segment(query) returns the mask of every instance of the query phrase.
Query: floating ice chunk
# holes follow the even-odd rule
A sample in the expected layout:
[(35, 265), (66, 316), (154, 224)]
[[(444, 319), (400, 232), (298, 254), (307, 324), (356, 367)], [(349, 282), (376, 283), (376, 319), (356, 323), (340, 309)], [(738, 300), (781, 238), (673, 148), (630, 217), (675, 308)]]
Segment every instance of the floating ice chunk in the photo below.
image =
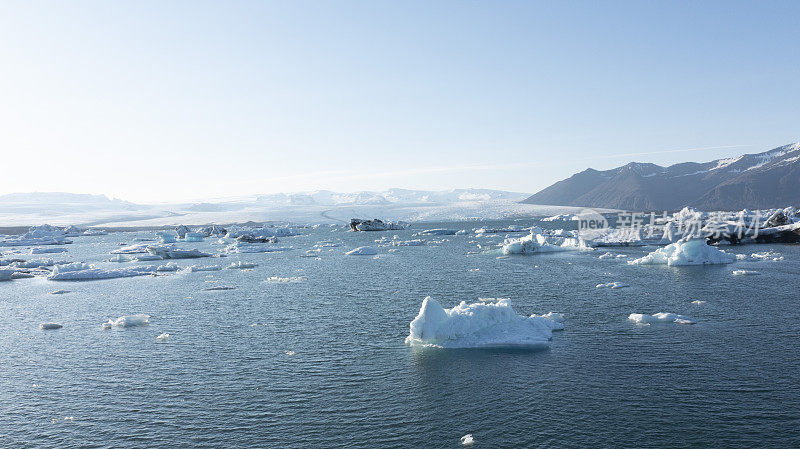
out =
[(284, 277), (272, 276), (267, 278), (267, 282), (272, 283), (296, 283), (305, 281), (308, 279), (306, 276)]
[(537, 315), (532, 315), (532, 317), (539, 317), (551, 320), (559, 323), (563, 323), (565, 319), (563, 313), (553, 312), (548, 312), (547, 314)]
[(413, 240), (408, 240), (404, 241), (400, 240), (396, 240), (392, 241), (391, 245), (394, 246), (423, 246), (426, 244), (426, 240), (422, 239), (411, 239)]
[(379, 219), (365, 220), (354, 218), (352, 218), (349, 224), (351, 231), (379, 231), (398, 230), (402, 230), (407, 227), (407, 223), (399, 222), (395, 223), (388, 221), (383, 221)]
[(288, 350), (283, 352), (288, 356), (292, 356), (296, 355), (296, 352), (292, 350)]
[(10, 281), (13, 274), (17, 272), (17, 270), (13, 270), (6, 268), (0, 268), (0, 281)]
[(147, 247), (147, 252), (153, 255), (159, 256), (163, 259), (174, 259), (197, 258), (210, 257), (212, 254), (204, 253), (196, 249), (189, 250), (187, 249), (179, 249), (171, 245), (151, 245)]
[(47, 267), (55, 265), (60, 263), (62, 264), (67, 262), (65, 261), (56, 262), (52, 259), (34, 259), (26, 261), (17, 261), (12, 263), (11, 266), (18, 268), (25, 268), (29, 269), (34, 268)]
[(600, 229), (584, 230), (580, 232), (580, 236), (585, 241), (588, 246), (595, 247), (642, 246), (643, 244), (639, 228), (629, 228), (604, 228)]
[(80, 235), (85, 236), (103, 236), (108, 234), (106, 231), (98, 229), (87, 229)]
[(117, 262), (121, 263), (126, 262), (130, 262), (134, 260), (134, 259), (130, 257), (123, 254), (117, 254), (109, 259), (108, 261), (111, 262)]
[(502, 251), (504, 255), (519, 254), (528, 254), (565, 251), (586, 250), (590, 250), (583, 240), (579, 238), (546, 235), (541, 233), (533, 233), (520, 238), (508, 238), (503, 241)]
[(222, 267), (218, 265), (204, 266), (196, 265), (192, 265), (187, 268), (187, 271), (192, 272), (214, 271), (219, 271), (223, 268)]
[(47, 293), (50, 295), (58, 295), (70, 293), (72, 292), (68, 290), (57, 290)]
[(474, 444), (474, 439), (472, 434), (467, 434), (463, 436), (462, 436), (460, 440), (462, 445), (466, 446), (470, 446)]
[(98, 268), (84, 263), (77, 262), (69, 264), (56, 265), (48, 277), (49, 280), (68, 280), (73, 281), (117, 278), (150, 275), (154, 274), (158, 268), (154, 266), (140, 266), (112, 269), (106, 269)]
[(677, 242), (656, 250), (641, 258), (627, 262), (632, 265), (658, 264), (672, 266), (694, 265), (717, 264), (725, 264), (734, 262), (737, 257), (733, 254), (727, 253), (713, 246), (707, 245), (705, 238), (701, 238), (685, 237)]
[(158, 272), (174, 272), (179, 270), (179, 266), (174, 262), (168, 262), (167, 264), (161, 265), (156, 268), (157, 273)]
[(203, 241), (205, 236), (203, 234), (196, 232), (187, 232), (184, 237), (185, 241), (188, 242), (201, 242)]
[(286, 251), (292, 248), (282, 247), (278, 247), (270, 246), (266, 244), (253, 244), (238, 242), (230, 245), (226, 248), (226, 253), (255, 253), (278, 252)]
[(417, 235), (434, 235), (438, 236), (445, 235), (456, 235), (459, 231), (454, 229), (448, 229), (438, 228), (434, 229), (425, 230), (418, 232)]
[(233, 290), (237, 287), (229, 286), (212, 286), (214, 287), (209, 287), (203, 288), (203, 291), (220, 291)]
[(775, 251), (769, 250), (771, 251), (766, 251), (762, 252), (752, 253), (750, 257), (755, 260), (760, 260), (769, 261), (769, 260), (776, 261), (780, 261), (785, 259), (782, 254)]
[(701, 305), (706, 303), (706, 301), (699, 300), (695, 300), (690, 303), (697, 305)]
[(612, 253), (608, 252), (607, 252), (597, 257), (600, 259), (607, 259), (614, 258), (614, 256)]
[(618, 282), (613, 282), (609, 283), (601, 283), (596, 285), (596, 288), (607, 288), (616, 289), (628, 287), (630, 286), (627, 284), (622, 283)]
[(413, 346), (428, 346), (448, 348), (509, 347), (547, 348), (553, 331), (563, 329), (563, 324), (552, 319), (535, 316), (525, 317), (516, 314), (507, 299), (500, 299), (495, 302), (480, 302), (469, 304), (462, 302), (451, 309), (445, 309), (435, 300), (430, 297), (426, 297), (417, 316), (410, 324), (410, 333), (404, 342)]
[(42, 330), (49, 330), (60, 329), (64, 326), (60, 325), (62, 324), (49, 322), (47, 323), (41, 323), (38, 327)]
[(148, 244), (137, 244), (133, 245), (127, 246), (120, 248), (111, 251), (110, 254), (140, 254), (147, 253)]
[(475, 230), (474, 233), (479, 235), (482, 234), (491, 234), (514, 233), (532, 232), (535, 230), (540, 228), (532, 227), (526, 227), (514, 226), (512, 225), (505, 228), (480, 228)]
[(162, 257), (157, 255), (147, 254), (140, 254), (133, 258), (133, 260), (138, 261), (149, 261), (162, 260)]
[(149, 324), (150, 315), (142, 314), (138, 314), (134, 315), (122, 316), (114, 320), (108, 319), (110, 320), (102, 325), (103, 329), (108, 329), (112, 327), (132, 327), (143, 326)]
[(164, 231), (160, 231), (162, 232), (157, 232), (156, 234), (159, 238), (161, 243), (166, 244), (171, 243), (175, 243), (176, 241), (177, 235), (173, 233)]
[(233, 263), (226, 268), (231, 269), (252, 269), (258, 266), (256, 265), (258, 264), (247, 262), (239, 261)]
[(158, 340), (159, 340), (163, 341), (169, 339), (170, 335), (169, 333), (162, 333), (155, 338)]
[(660, 312), (652, 315), (633, 313), (627, 318), (637, 324), (647, 324), (661, 322), (672, 322), (680, 324), (695, 324), (689, 317), (673, 313)]
[(347, 255), (351, 255), (370, 256), (375, 255), (378, 253), (376, 249), (368, 246), (359, 247), (350, 251), (345, 254)]
[(748, 270), (744, 270), (743, 269), (739, 270), (733, 270), (732, 275), (736, 276), (751, 275), (760, 275), (761, 273), (757, 271)]
[(60, 253), (67, 252), (67, 249), (62, 247), (33, 247), (30, 251), (31, 255), (39, 254), (54, 253)]

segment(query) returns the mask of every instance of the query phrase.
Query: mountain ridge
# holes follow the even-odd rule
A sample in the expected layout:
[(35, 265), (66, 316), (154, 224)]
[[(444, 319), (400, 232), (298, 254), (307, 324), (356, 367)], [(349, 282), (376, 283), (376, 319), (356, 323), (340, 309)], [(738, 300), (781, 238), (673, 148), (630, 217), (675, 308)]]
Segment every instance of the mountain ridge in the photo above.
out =
[(650, 163), (632, 162), (610, 170), (600, 171), (590, 168), (557, 182), (522, 201), (527, 204), (591, 207), (645, 211), (677, 210), (686, 206), (709, 210), (736, 210), (745, 208), (760, 209), (800, 204), (800, 141), (760, 153), (747, 154), (705, 162), (683, 162), (665, 167)]

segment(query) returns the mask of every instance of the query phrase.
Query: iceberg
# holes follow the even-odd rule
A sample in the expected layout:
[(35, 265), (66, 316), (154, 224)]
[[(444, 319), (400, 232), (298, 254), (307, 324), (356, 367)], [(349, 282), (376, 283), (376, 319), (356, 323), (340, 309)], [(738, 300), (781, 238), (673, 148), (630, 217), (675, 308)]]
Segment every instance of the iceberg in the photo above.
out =
[(60, 329), (64, 326), (60, 325), (62, 324), (49, 322), (47, 323), (42, 323), (38, 326), (42, 330), (51, 330)]
[(176, 259), (197, 258), (210, 257), (212, 254), (204, 253), (196, 249), (189, 250), (185, 249), (179, 249), (171, 245), (151, 245), (147, 247), (147, 252), (153, 255), (159, 256), (163, 259)]
[(103, 329), (109, 329), (112, 327), (132, 327), (143, 326), (149, 324), (150, 315), (142, 314), (137, 314), (135, 315), (121, 316), (115, 320), (111, 320), (110, 318), (108, 322), (102, 324)]
[(201, 233), (197, 232), (187, 232), (184, 237), (185, 242), (201, 242), (203, 241), (205, 236)]
[(27, 246), (54, 245), (60, 245), (72, 243), (71, 241), (66, 239), (66, 232), (59, 228), (45, 224), (40, 226), (32, 226), (25, 234), (18, 236), (3, 236), (0, 240), (0, 247)]
[(539, 253), (564, 251), (587, 250), (591, 250), (581, 238), (569, 237), (563, 237), (543, 234), (543, 230), (534, 227), (529, 235), (519, 238), (506, 238), (502, 245), (502, 254), (507, 255), (518, 254), (516, 255)]
[(644, 257), (627, 262), (632, 265), (646, 265), (650, 264), (674, 266), (714, 264), (725, 264), (734, 262), (736, 259), (736, 255), (725, 252), (713, 246), (707, 245), (705, 238), (685, 237), (680, 240), (650, 253)]
[(157, 273), (158, 272), (174, 272), (179, 270), (179, 266), (174, 262), (168, 262), (167, 264), (161, 265), (156, 268)]
[(375, 248), (367, 246), (359, 247), (352, 250), (346, 253), (346, 255), (370, 256), (378, 254)]
[(379, 219), (365, 220), (354, 218), (352, 218), (349, 224), (351, 231), (377, 231), (400, 230), (406, 229), (407, 225), (406, 223), (400, 222), (394, 223), (390, 221), (385, 222)]
[(648, 325), (652, 323), (665, 322), (672, 322), (680, 324), (695, 324), (689, 317), (673, 313), (662, 312), (650, 315), (635, 313), (631, 313), (627, 319), (637, 324), (643, 324)]
[[(405, 340), (406, 344), (413, 346), (451, 348), (517, 347), (532, 348), (548, 348), (552, 337), (552, 331), (563, 329), (563, 324), (554, 319), (534, 315), (527, 317), (516, 314), (510, 304), (509, 299), (500, 299), (495, 302), (480, 302), (469, 304), (463, 302), (450, 309), (444, 309), (434, 298), (426, 297), (423, 302), (418, 315), (410, 324), (410, 333)], [(564, 318), (556, 313), (553, 318)]]
[(272, 276), (265, 280), (269, 283), (279, 283), (283, 284), (288, 283), (296, 283), (306, 281), (308, 278), (304, 276), (284, 277)]
[(435, 236), (450, 235), (457, 235), (458, 230), (452, 229), (446, 229), (439, 228), (435, 229), (424, 230), (419, 232), (416, 234), (422, 236), (427, 235)]
[(171, 243), (175, 243), (177, 235), (169, 232), (163, 231), (155, 233), (159, 238), (161, 243), (164, 244)]
[(17, 272), (15, 271), (17, 270), (9, 269), (0, 269), (0, 281), (8, 281), (12, 279), (12, 275)]
[(127, 246), (113, 250), (109, 254), (140, 254), (147, 253), (148, 244), (136, 244)]
[(426, 240), (422, 239), (414, 239), (405, 241), (399, 240), (393, 240), (391, 243), (392, 246), (423, 246), (426, 244)]
[(70, 264), (56, 265), (47, 279), (52, 280), (77, 281), (86, 280), (105, 279), (151, 275), (157, 271), (157, 266), (141, 266), (111, 269), (106, 269), (98, 268), (88, 264), (79, 262), (75, 262)]
[(751, 275), (760, 275), (761, 273), (757, 271), (747, 270), (733, 270), (732, 275), (736, 276)]

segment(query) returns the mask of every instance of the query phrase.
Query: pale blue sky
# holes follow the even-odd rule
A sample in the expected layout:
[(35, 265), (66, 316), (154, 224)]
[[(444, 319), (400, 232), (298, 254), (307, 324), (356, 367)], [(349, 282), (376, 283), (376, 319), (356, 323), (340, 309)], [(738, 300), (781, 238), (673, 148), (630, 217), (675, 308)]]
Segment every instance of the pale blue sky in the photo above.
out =
[(586, 167), (605, 169), (634, 160), (664, 164), (762, 151), (800, 139), (800, 2), (649, 2), (293, 1), (278, 2), (120, 1), (7, 1), (0, 4), (0, 140), (3, 158), (0, 194), (19, 191), (64, 191), (106, 194), (135, 201), (176, 200), (319, 189), (347, 191), (400, 187), (426, 189), (481, 187), (533, 192)]

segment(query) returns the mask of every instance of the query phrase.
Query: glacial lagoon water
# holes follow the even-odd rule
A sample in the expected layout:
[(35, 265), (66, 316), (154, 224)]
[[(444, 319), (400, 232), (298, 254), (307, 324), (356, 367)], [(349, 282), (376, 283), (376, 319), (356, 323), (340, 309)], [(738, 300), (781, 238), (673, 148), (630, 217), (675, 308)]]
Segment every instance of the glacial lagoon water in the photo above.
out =
[[(624, 262), (655, 248), (613, 248), (608, 251), (630, 257), (598, 259), (606, 250), (503, 257), (477, 249), (503, 240), (465, 235), (428, 238), (427, 247), (379, 247), (373, 239), (398, 234), (405, 240), (421, 229), (540, 224), (529, 221), (417, 224), (405, 231), (350, 233), (342, 227), (309, 229), (302, 236), (282, 238), (278, 246), (292, 246), (288, 252), (231, 255), (226, 258), (177, 261), (180, 266), (255, 262), (256, 268), (80, 282), (57, 282), (39, 278), (0, 282), (0, 447), (98, 447), (286, 448), (461, 447), (460, 437), (472, 433), (475, 447), (800, 447), (800, 245), (753, 245), (724, 248), (742, 255), (774, 249), (785, 257), (780, 261), (742, 261), (727, 265), (690, 267), (630, 266)], [(566, 330), (555, 332), (549, 350), (410, 348), (403, 341), (424, 297), (430, 295), (447, 307), (482, 297), (509, 297), (518, 315), (564, 312)], [(110, 267), (136, 264), (103, 262), (118, 245), (153, 233), (139, 232), (75, 238), (63, 258)], [(627, 320), (628, 314), (665, 312), (690, 316), (697, 324), (661, 323), (643, 327)], [(151, 315), (149, 326), (103, 329), (100, 324), (116, 317), (140, 313)], [(299, 257), (319, 241), (340, 242), (341, 246), (324, 248), (318, 258)], [(347, 256), (343, 253), (364, 244), (378, 247), (378, 256)], [(209, 240), (178, 246), (217, 252), (222, 248)], [(631, 287), (616, 289), (594, 287), (605, 282), (624, 282)], [(43, 322), (63, 323), (63, 329), (40, 331)], [(759, 276), (732, 276), (736, 269), (759, 271)], [(234, 286), (233, 290), (203, 291), (210, 286)], [(298, 282), (269, 282), (275, 276)], [(49, 295), (53, 290), (71, 290), (67, 294)]]

